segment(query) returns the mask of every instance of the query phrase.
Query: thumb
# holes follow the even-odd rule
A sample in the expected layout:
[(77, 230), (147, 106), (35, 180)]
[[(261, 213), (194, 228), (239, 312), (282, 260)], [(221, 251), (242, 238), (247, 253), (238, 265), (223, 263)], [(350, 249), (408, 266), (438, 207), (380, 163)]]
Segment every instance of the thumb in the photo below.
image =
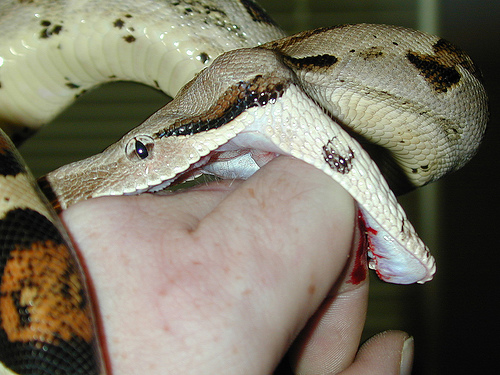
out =
[(363, 344), (358, 353), (352, 365), (341, 373), (343, 375), (367, 374), (374, 375), (410, 375), (413, 361), (413, 357), (414, 345), (413, 338), (406, 333), (401, 331), (386, 331), (376, 335)]

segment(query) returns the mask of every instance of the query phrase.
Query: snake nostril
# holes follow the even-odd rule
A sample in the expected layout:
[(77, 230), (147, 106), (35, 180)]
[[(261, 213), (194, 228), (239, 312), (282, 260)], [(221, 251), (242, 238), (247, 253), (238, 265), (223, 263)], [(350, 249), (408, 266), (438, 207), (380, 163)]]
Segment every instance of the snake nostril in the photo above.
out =
[(145, 135), (141, 135), (133, 138), (128, 142), (125, 151), (126, 154), (129, 159), (134, 161), (143, 160), (151, 156), (152, 151), (154, 146), (154, 141), (152, 137)]

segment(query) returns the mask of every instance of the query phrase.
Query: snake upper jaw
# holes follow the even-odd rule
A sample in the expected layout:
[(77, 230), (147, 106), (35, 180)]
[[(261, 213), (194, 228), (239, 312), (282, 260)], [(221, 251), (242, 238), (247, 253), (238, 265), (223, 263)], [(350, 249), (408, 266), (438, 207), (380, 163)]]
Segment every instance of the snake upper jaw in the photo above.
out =
[[(265, 164), (282, 153), (265, 135), (261, 123), (252, 119), (245, 120), (246, 116), (242, 116), (239, 120), (233, 122), (229, 129), (216, 129), (203, 133), (187, 136), (172, 136), (154, 140), (154, 144), (146, 147), (142, 141), (153, 138), (133, 131), (101, 153), (80, 161), (66, 165), (48, 174), (41, 179), (42, 190), (51, 197), (52, 204), (64, 209), (82, 200), (104, 196), (127, 195), (135, 195), (147, 192), (156, 192), (192, 179), (202, 174), (209, 174), (224, 179), (247, 179)], [(136, 149), (130, 154), (131, 143), (138, 142), (139, 152), (147, 151), (147, 157), (141, 159)]]

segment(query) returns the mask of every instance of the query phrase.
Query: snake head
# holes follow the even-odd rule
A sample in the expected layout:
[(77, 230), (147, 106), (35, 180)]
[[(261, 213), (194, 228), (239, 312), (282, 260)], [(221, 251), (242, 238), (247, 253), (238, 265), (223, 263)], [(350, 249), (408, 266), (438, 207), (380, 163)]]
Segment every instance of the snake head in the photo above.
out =
[[(176, 183), (206, 172), (229, 178), (249, 177), (263, 164), (271, 159), (279, 149), (263, 135), (264, 121), (256, 121), (255, 113), (269, 104), (274, 104), (282, 96), (292, 79), (292, 74), (281, 65), (274, 52), (266, 50), (245, 49), (224, 54), (183, 88), (173, 100), (139, 126), (128, 133), (117, 142), (98, 154), (84, 160), (66, 165), (50, 173), (42, 179), (45, 191), (64, 209), (81, 200), (103, 196), (139, 194), (145, 192), (155, 192)], [(245, 58), (246, 53), (251, 54), (252, 58)], [(256, 64), (255, 53), (259, 55)], [(236, 52), (239, 58), (234, 58)]]

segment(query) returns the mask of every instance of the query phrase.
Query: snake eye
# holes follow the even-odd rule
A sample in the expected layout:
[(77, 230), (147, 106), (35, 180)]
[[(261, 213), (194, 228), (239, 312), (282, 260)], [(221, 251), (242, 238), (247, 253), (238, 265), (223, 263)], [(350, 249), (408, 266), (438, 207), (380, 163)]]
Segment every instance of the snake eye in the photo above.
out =
[(135, 151), (138, 156), (142, 159), (144, 159), (149, 156), (149, 153), (146, 146), (141, 142), (137, 140), (136, 139), (135, 146)]
[(133, 138), (129, 141), (126, 147), (126, 153), (127, 157), (131, 160), (142, 160), (148, 158), (151, 154), (154, 144), (154, 140), (149, 136), (145, 135), (141, 135)]

